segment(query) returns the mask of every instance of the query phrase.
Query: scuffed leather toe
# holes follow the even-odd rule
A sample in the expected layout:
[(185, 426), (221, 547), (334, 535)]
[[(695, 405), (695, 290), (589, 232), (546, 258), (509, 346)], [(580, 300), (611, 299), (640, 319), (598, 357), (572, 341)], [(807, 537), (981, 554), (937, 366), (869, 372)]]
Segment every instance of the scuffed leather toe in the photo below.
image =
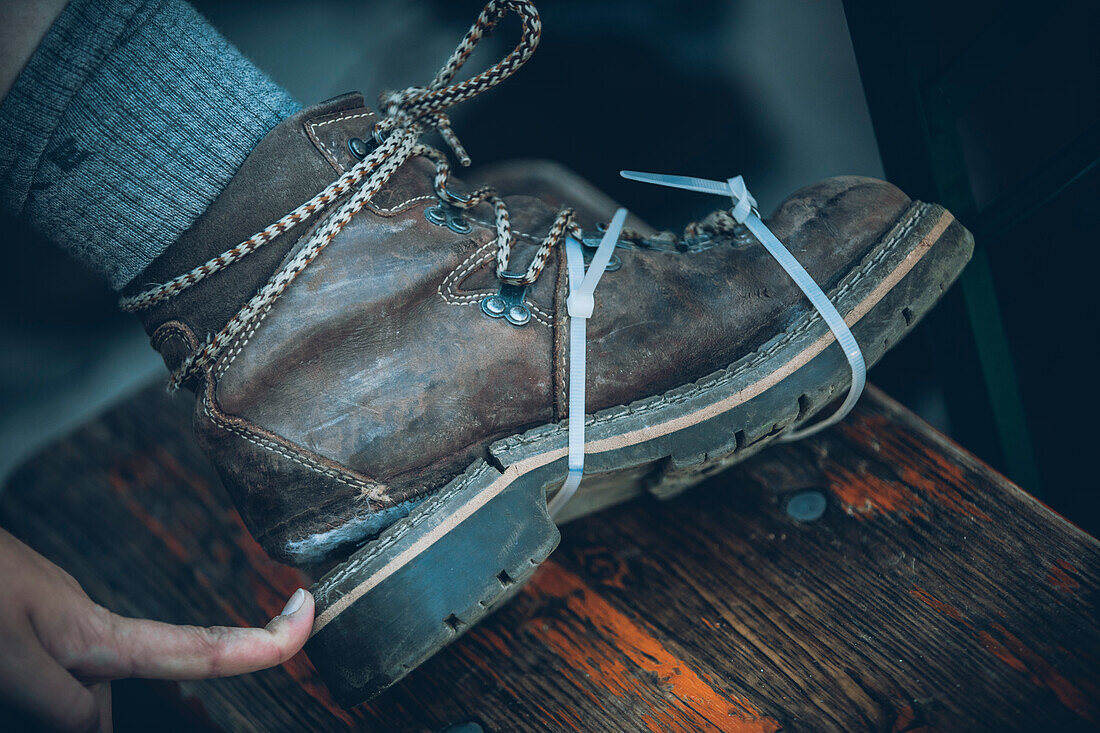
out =
[[(589, 325), (588, 410), (593, 411), (646, 397), (695, 380), (723, 368), (753, 350), (811, 307), (800, 291), (765, 249), (751, 237), (730, 237), (699, 251), (622, 251), (623, 269), (605, 277), (596, 293), (597, 307)], [(911, 203), (907, 196), (891, 184), (874, 179), (850, 176), (828, 179), (802, 189), (785, 200), (766, 222), (822, 287), (828, 292), (889, 230)]]

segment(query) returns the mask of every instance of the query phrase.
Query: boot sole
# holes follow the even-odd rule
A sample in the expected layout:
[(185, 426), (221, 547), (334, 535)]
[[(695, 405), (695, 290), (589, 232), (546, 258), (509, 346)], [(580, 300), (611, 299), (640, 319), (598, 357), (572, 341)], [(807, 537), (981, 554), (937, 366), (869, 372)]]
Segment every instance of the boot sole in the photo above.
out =
[[(546, 497), (559, 487), (566, 472), (567, 430), (554, 423), (493, 443), (487, 460), (479, 460), (410, 514), (320, 579), (312, 590), (317, 604), (314, 632), (305, 649), (339, 703), (348, 707), (377, 695), (470, 628), (517, 591), (556, 546), (561, 535), (546, 511)], [(789, 426), (811, 420), (816, 412), (846, 390), (850, 379), (846, 360), (819, 315), (809, 312), (752, 354), (710, 376), (659, 395), (588, 416), (586, 432), (586, 478), (558, 521), (565, 522), (648, 492), (665, 499), (762, 449)], [(830, 294), (872, 364), (928, 311), (964, 267), (973, 249), (973, 238), (943, 207), (916, 202), (896, 224)]]

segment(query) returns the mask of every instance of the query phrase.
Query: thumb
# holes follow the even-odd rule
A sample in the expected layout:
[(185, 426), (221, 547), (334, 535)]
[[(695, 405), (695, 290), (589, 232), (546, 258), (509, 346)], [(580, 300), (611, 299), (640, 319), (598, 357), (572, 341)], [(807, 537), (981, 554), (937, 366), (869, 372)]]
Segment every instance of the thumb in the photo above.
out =
[(154, 621), (110, 615), (103, 643), (112, 653), (90, 654), (96, 669), (81, 664), (80, 673), (87, 678), (114, 679), (129, 677), (178, 680), (199, 679), (236, 675), (256, 671), (280, 664), (298, 652), (311, 634), (314, 612), (314, 599), (306, 589), (298, 589), (289, 599), (284, 610), (263, 628), (178, 626)]

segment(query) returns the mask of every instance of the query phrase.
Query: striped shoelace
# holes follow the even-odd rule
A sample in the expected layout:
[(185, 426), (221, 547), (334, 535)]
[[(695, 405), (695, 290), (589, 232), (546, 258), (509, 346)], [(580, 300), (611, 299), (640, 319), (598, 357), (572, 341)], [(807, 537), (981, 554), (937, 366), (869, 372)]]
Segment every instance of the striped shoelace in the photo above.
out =
[[(450, 168), (446, 154), (419, 141), (426, 132), (438, 131), (463, 166), (471, 161), (450, 126), (447, 109), (476, 96), (508, 79), (530, 58), (541, 37), (541, 21), (534, 5), (526, 0), (490, 0), (430, 85), (382, 94), (379, 105), (384, 115), (374, 130), (377, 147), (318, 194), (266, 228), (219, 255), (172, 280), (120, 301), (122, 310), (140, 311), (173, 297), (321, 213), (334, 209), (331, 215), (249, 301), (216, 333), (209, 335), (201, 347), (186, 357), (170, 378), (169, 387), (172, 391), (210, 370), (230, 345), (247, 342), (280, 295), (410, 158), (423, 155), (435, 164), (434, 188), (441, 202), (465, 210), (486, 203), (494, 209), (497, 276), (519, 285), (532, 284), (545, 268), (553, 248), (568, 235), (579, 240), (582, 236), (572, 208), (561, 209), (523, 274), (508, 272), (514, 240), (507, 207), (491, 186), (483, 186), (462, 197), (447, 190)], [(511, 11), (517, 14), (522, 24), (521, 39), (514, 49), (490, 68), (464, 81), (454, 82), (456, 75), (480, 41)]]

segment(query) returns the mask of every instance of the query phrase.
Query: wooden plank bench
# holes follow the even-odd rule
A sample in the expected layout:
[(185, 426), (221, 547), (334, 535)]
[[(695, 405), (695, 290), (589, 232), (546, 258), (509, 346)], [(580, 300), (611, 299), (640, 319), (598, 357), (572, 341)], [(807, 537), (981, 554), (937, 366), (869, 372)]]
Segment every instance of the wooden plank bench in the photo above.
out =
[[(564, 526), (562, 545), (515, 600), (374, 702), (345, 712), (335, 705), (304, 654), (276, 669), (235, 678), (183, 683), (138, 682), (182, 725), (237, 730), (569, 730), (883, 730), (1092, 730), (1100, 720), (1097, 674), (1100, 644), (1095, 608), (1100, 554), (1097, 541), (1050, 511), (873, 388), (846, 423), (802, 444), (776, 447), (670, 502), (645, 498)], [(74, 574), (94, 599), (121, 613), (178, 623), (263, 625), (291, 592), (310, 578), (269, 560), (250, 538), (190, 436), (190, 400), (169, 398), (155, 385), (47, 449), (14, 474), (0, 501), (1, 524)]]

